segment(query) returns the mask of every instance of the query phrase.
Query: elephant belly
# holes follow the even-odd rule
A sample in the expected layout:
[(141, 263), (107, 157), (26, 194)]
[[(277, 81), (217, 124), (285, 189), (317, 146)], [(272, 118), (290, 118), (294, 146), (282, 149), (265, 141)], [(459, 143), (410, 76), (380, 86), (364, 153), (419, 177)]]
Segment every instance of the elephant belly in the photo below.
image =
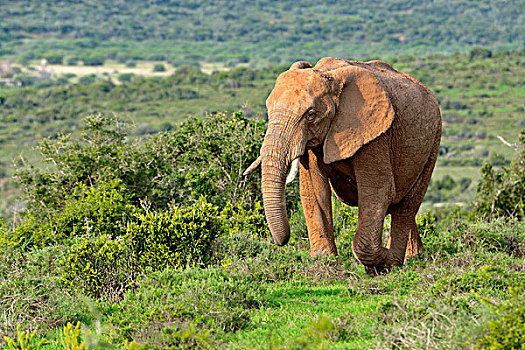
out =
[(353, 165), (349, 160), (339, 162), (335, 162), (329, 167), (328, 174), (332, 191), (341, 202), (351, 206), (358, 206), (358, 195), (357, 186), (355, 181)]

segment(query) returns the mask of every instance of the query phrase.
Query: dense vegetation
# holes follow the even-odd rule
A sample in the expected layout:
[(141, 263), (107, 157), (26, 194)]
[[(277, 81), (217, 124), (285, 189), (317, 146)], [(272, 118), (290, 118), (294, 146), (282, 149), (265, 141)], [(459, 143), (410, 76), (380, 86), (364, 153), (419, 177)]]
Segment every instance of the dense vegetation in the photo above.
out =
[[(169, 131), (190, 115), (199, 116), (225, 110), (242, 110), (245, 116), (263, 118), (265, 114), (264, 102), (277, 76), (286, 66), (255, 70), (240, 68), (208, 75), (186, 65), (167, 77), (151, 77), (131, 76), (128, 81), (114, 81), (103, 75), (95, 76), (92, 82), (75, 82), (50, 76), (28, 87), (5, 87), (0, 90), (0, 176), (3, 195), (0, 204), (0, 213), (9, 216), (20, 207), (14, 199), (16, 192), (8, 177), (14, 174), (13, 159), (20, 163), (20, 154), (31, 161), (39, 158), (37, 152), (31, 150), (43, 136), (55, 139), (62, 133), (80, 134), (82, 116), (96, 112), (117, 115), (120, 119), (136, 125), (130, 131), (133, 137), (147, 137), (161, 131)], [(518, 141), (518, 130), (525, 127), (523, 103), (525, 92), (521, 77), (525, 75), (525, 50), (494, 52), (477, 47), (466, 54), (419, 56), (406, 55), (388, 60), (398, 69), (410, 73), (431, 87), (441, 103), (444, 125), (441, 152), (434, 178), (426, 199), (427, 203), (454, 202), (465, 202), (473, 199), (483, 160), (489, 160), (497, 167), (504, 163), (502, 156), (508, 158), (513, 156), (514, 150), (497, 139), (499, 135), (512, 144)]]
[(42, 1), (30, 0), (21, 1), (7, 0), (0, 3), (0, 56), (13, 56), (22, 61), (45, 58), (51, 63), (69, 63), (81, 61), (86, 65), (99, 65), (109, 58), (123, 62), (140, 59), (168, 61), (175, 65), (203, 62), (222, 62), (232, 66), (245, 63), (272, 65), (286, 63), (300, 58), (313, 59), (327, 55), (338, 56), (396, 55), (402, 53), (442, 52), (465, 51), (474, 46), (503, 47), (520, 47), (524, 41), (525, 26), (521, 1), (469, 0), (439, 1), (402, 1), (398, 0), (349, 2), (340, 0), (324, 1), (302, 1), (299, 7), (296, 1), (189, 1), (111, 1), (81, 0)]
[[(525, 226), (509, 210), (498, 211), (499, 220), (483, 221), (484, 203), (491, 200), (488, 192), (479, 191), (478, 208), (470, 221), (457, 210), (436, 217), (428, 212), (417, 219), (427, 252), (400, 268), (378, 277), (367, 277), (362, 266), (353, 259), (350, 247), (357, 221), (356, 210), (334, 201), (339, 257), (308, 257), (305, 222), (297, 203), (298, 197), (294, 185), (289, 190), (292, 239), (286, 248), (271, 245), (258, 195), (259, 177), (245, 179), (239, 174), (256, 155), (263, 124), (236, 114), (219, 114), (200, 120), (192, 119), (168, 132), (156, 134), (145, 142), (127, 140), (121, 123), (101, 115), (88, 116), (82, 136), (43, 140), (40, 147), (44, 159), (55, 166), (47, 169), (29, 168), (18, 175), (28, 206), (22, 222), (13, 229), (0, 226), (0, 308), (5, 311), (0, 330), (14, 349), (31, 338), (32, 349), (57, 348), (68, 341), (82, 344), (78, 349), (113, 348), (139, 349), (162, 348), (376, 348), (396, 347), (419, 348), (514, 348), (524, 342)], [(500, 172), (523, 183), (525, 138), (521, 139), (518, 157)], [(501, 193), (508, 185), (504, 179), (485, 176), (482, 183)], [(493, 206), (523, 206), (519, 197), (508, 197), (504, 203), (496, 201)], [(33, 335), (16, 328), (37, 331)], [(151, 183), (141, 182), (141, 178), (152, 179)]]

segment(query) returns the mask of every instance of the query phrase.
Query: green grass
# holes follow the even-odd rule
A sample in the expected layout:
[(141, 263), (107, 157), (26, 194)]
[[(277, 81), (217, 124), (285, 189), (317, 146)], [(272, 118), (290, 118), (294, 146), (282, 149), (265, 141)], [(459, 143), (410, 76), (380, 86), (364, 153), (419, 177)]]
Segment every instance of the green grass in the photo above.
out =
[[(289, 347), (294, 348), (358, 349), (403, 347), (411, 349), (472, 348), (490, 321), (498, 318), (484, 300), (499, 303), (509, 298), (508, 286), (524, 286), (525, 227), (522, 222), (504, 220), (472, 223), (449, 218), (423, 237), (427, 251), (421, 256), (408, 262), (405, 267), (377, 277), (366, 276), (363, 267), (352, 258), (311, 258), (295, 242), (300, 243), (295, 232), (290, 246), (279, 248), (245, 234), (219, 239), (214, 263), (206, 269), (167, 270), (139, 277), (136, 289), (115, 302), (93, 299), (71, 292), (57, 280), (55, 262), (63, 256), (64, 247), (54, 246), (21, 255), (15, 251), (3, 251), (0, 266), (2, 273), (0, 280), (1, 304), (6, 313), (0, 329), (3, 334), (12, 336), (17, 323), (24, 329), (36, 329), (40, 337), (51, 340), (56, 339), (57, 329), (69, 322), (81, 321), (84, 336), (93, 349), (106, 343), (111, 348), (127, 339), (133, 339), (149, 348), (159, 346), (238, 349), (255, 348), (261, 349)], [(93, 333), (86, 336), (87, 329)]]
[[(372, 296), (364, 300), (355, 297), (344, 283), (337, 283), (325, 286), (291, 286), (287, 284), (274, 286), (270, 289), (271, 299), (274, 304), (279, 305), (278, 309), (274, 308), (257, 310), (253, 315), (253, 321), (259, 324), (258, 328), (239, 332), (232, 340), (240, 348), (254, 348), (268, 342), (278, 342), (286, 344), (292, 339), (301, 337), (306, 329), (311, 323), (324, 314), (329, 315), (331, 320), (346, 320), (349, 315), (362, 318), (370, 317), (382, 302), (390, 300), (390, 296)], [(372, 346), (373, 335), (369, 324), (363, 323), (358, 325), (354, 320), (343, 326), (350, 328), (346, 331), (352, 332), (353, 328), (359, 327), (359, 337), (350, 338), (343, 341), (331, 344), (331, 348), (347, 349), (351, 348), (362, 349)]]

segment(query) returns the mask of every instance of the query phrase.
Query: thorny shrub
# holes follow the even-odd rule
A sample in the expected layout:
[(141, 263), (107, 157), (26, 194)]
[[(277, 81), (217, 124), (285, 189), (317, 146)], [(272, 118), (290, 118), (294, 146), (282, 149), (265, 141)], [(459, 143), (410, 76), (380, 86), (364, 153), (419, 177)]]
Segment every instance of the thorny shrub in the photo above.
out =
[(491, 163), (486, 163), (482, 169), (482, 179), (478, 185), (475, 208), (475, 214), (485, 217), (507, 217), (511, 216), (520, 219), (525, 218), (525, 129), (521, 131), (520, 140), (520, 144), (516, 149), (517, 154), (515, 159), (508, 166), (503, 166), (499, 169), (495, 169)]
[(28, 204), (26, 214), (40, 220), (44, 220), (62, 210), (66, 199), (72, 195), (80, 184), (91, 187), (117, 180), (121, 189), (133, 204), (147, 203), (152, 210), (167, 209), (170, 205), (189, 206), (203, 195), (207, 196), (209, 202), (222, 207), (228, 202), (234, 203), (241, 201), (250, 205), (260, 196), (260, 178), (257, 171), (248, 178), (242, 176), (243, 171), (257, 158), (264, 134), (264, 121), (247, 119), (240, 113), (227, 114), (218, 113), (202, 119), (190, 118), (171, 131), (156, 134), (145, 140), (128, 140), (126, 126), (118, 120), (99, 114), (87, 116), (81, 138), (75, 138), (71, 135), (60, 135), (55, 139), (44, 139), (39, 147), (44, 162), (48, 164), (48, 168), (38, 168), (30, 164), (18, 170), (17, 177)]

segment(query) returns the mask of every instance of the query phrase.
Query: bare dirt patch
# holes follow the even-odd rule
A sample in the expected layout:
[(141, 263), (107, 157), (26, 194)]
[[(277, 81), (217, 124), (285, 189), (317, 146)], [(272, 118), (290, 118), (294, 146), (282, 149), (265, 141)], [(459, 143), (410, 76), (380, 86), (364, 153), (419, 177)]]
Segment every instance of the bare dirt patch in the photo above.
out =
[(49, 65), (45, 68), (55, 74), (62, 74), (71, 73), (80, 76), (92, 74), (100, 75), (104, 73), (111, 74), (134, 73), (132, 74), (147, 76), (166, 76), (172, 74), (175, 69), (165, 66), (167, 71), (159, 72), (154, 72), (152, 66), (129, 67), (115, 65), (93, 66), (77, 66), (55, 65)]

